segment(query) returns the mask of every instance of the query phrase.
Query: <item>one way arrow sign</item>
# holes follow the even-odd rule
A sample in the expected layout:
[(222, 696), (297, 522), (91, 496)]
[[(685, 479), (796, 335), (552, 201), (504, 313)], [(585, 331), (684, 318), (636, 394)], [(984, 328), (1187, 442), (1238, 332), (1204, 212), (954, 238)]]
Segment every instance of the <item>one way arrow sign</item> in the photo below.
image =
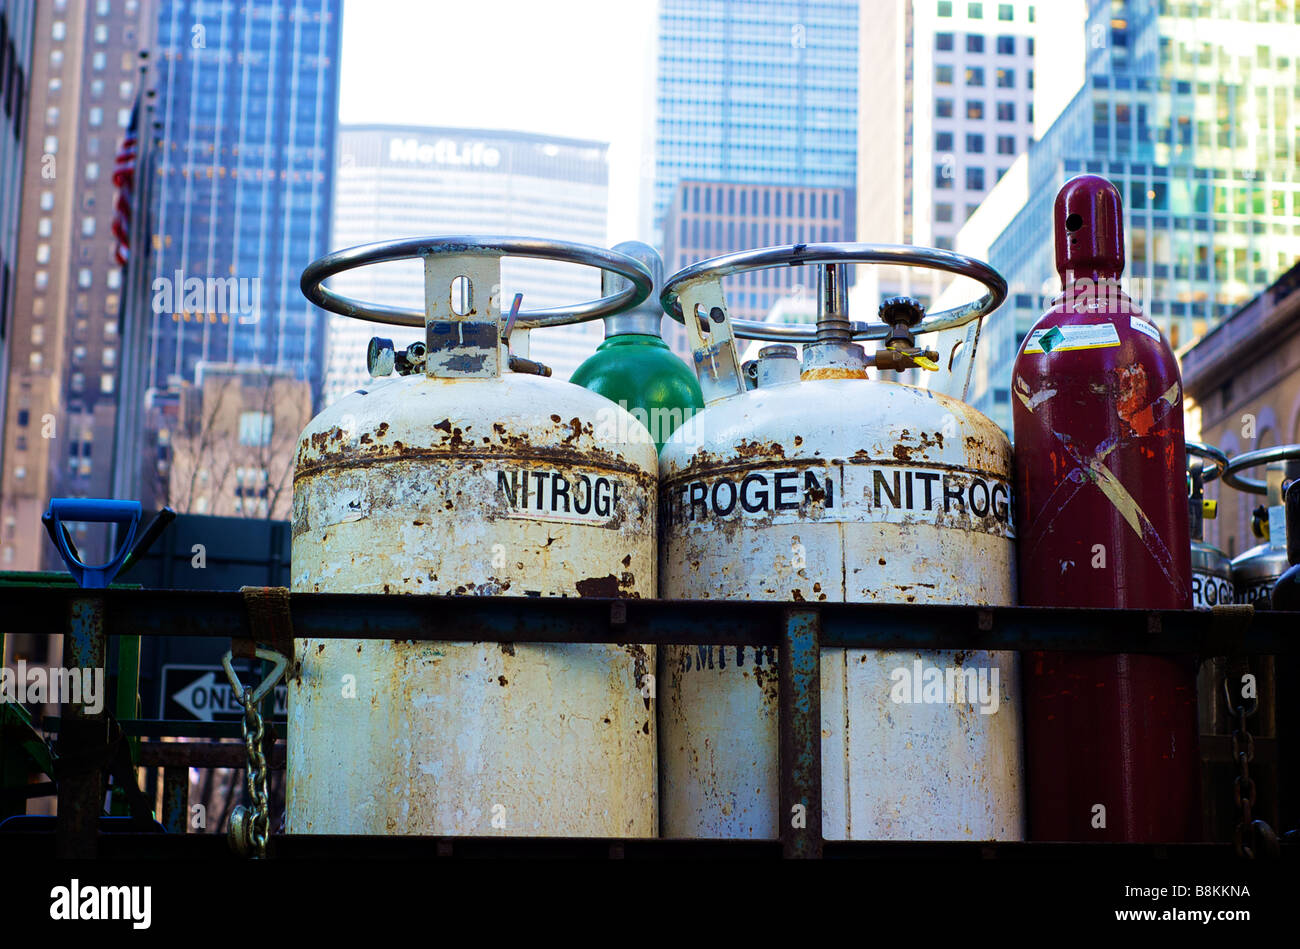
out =
[[(233, 720), (239, 720), (243, 714), (242, 704), (227, 680), (223, 670), (208, 666), (187, 666), (165, 665), (162, 671), (163, 718), (191, 718), (206, 722)], [(281, 683), (275, 688), (273, 717), (284, 718), (287, 704), (287, 687)], [(238, 669), (242, 680), (247, 681), (251, 673)]]

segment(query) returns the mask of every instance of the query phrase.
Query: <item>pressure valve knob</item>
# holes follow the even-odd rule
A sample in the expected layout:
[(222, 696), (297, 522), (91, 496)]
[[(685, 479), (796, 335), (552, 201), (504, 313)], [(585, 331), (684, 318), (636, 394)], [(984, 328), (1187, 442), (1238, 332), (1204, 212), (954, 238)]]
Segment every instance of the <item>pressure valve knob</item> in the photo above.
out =
[(426, 344), (418, 341), (411, 344), (404, 350), (396, 351), (392, 340), (376, 337), (370, 340), (367, 352), (367, 368), (370, 375), (376, 378), (388, 376), (395, 371), (400, 375), (409, 375), (421, 370), (425, 364)]
[(920, 367), (934, 371), (938, 369), (939, 352), (917, 347), (912, 329), (925, 318), (925, 309), (918, 301), (910, 297), (900, 296), (885, 299), (880, 305), (879, 318), (891, 327), (883, 348), (875, 352), (875, 365), (877, 369), (899, 371)]
[(388, 339), (375, 337), (370, 339), (367, 352), (367, 369), (369, 374), (376, 378), (388, 376), (394, 371), (395, 363), (395, 352), (393, 342)]

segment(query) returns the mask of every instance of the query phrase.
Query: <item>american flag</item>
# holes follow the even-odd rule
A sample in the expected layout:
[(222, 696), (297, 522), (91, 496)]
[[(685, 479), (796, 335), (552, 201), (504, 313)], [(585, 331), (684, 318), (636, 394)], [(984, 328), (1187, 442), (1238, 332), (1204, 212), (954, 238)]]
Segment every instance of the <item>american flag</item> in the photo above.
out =
[(115, 258), (119, 265), (126, 265), (129, 252), (133, 195), (138, 148), (138, 136), (137, 132), (139, 105), (138, 100), (132, 111), (129, 123), (121, 146), (116, 157), (112, 183), (118, 188), (111, 231), (116, 239)]

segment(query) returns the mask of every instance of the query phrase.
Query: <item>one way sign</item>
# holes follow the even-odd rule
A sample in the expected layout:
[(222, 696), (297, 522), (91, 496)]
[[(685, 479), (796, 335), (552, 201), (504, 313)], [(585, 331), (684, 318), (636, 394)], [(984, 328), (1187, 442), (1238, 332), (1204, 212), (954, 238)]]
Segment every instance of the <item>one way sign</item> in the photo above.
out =
[[(242, 705), (220, 666), (164, 665), (162, 669), (160, 702), (164, 719), (196, 719), (204, 722), (238, 720), (243, 716)], [(287, 710), (287, 686), (282, 682), (275, 687), (273, 719), (285, 719)], [(237, 666), (236, 670), (244, 683), (253, 684), (255, 674)]]

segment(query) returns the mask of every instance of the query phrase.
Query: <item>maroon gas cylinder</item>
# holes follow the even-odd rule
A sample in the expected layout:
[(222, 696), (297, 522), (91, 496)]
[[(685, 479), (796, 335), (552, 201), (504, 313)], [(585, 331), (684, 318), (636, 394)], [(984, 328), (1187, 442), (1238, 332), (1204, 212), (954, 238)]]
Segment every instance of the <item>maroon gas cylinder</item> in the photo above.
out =
[[(1034, 606), (1187, 609), (1191, 607), (1190, 537), (1186, 506), (1183, 400), (1179, 365), (1159, 330), (1118, 287), (1124, 264), (1121, 197), (1105, 178), (1087, 175), (1067, 181), (1055, 201), (1056, 266), (1064, 288), (1021, 345), (1012, 377), (1020, 603)], [(1176, 657), (1037, 652), (1028, 654), (1022, 667), (1029, 832), (1033, 840), (1172, 842), (1200, 837), (1195, 660)]]

